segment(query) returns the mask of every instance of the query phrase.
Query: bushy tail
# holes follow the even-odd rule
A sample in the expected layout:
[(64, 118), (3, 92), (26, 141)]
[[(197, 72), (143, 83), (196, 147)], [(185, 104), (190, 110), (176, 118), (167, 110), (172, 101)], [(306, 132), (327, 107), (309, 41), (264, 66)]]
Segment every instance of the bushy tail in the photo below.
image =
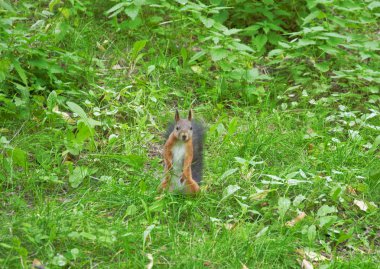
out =
[(193, 144), (193, 161), (191, 166), (193, 179), (198, 183), (202, 180), (203, 172), (203, 147), (205, 134), (205, 130), (202, 124), (198, 122), (192, 121), (193, 132), (193, 136), (192, 140)]

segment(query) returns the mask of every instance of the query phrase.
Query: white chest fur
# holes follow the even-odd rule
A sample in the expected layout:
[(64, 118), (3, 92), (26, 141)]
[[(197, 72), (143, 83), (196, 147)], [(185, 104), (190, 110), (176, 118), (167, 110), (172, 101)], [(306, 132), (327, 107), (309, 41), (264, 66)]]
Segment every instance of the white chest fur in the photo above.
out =
[(181, 181), (181, 176), (182, 178), (184, 159), (185, 159), (186, 147), (185, 143), (181, 141), (177, 141), (172, 148), (173, 159), (172, 168), (170, 187), (171, 190), (181, 190), (184, 188), (184, 184)]

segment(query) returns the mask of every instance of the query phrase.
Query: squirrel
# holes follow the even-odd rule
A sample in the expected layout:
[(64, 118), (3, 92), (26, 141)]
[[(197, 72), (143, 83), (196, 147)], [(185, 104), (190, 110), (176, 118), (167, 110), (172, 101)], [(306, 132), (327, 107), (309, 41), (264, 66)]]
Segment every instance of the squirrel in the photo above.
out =
[(163, 152), (163, 156), (165, 167), (165, 176), (159, 187), (160, 190), (170, 189), (168, 191), (181, 191), (187, 194), (194, 194), (198, 193), (200, 189), (199, 184), (202, 180), (203, 160), (204, 127), (201, 124), (193, 120), (193, 114), (192, 110), (189, 111), (187, 119), (181, 119), (177, 109), (175, 115), (175, 122), (169, 125), (166, 135), (166, 141)]

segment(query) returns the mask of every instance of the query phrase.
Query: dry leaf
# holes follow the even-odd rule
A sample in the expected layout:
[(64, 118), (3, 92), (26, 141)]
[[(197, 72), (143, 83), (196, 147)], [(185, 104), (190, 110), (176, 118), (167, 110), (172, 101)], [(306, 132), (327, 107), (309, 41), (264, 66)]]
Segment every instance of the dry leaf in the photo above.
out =
[(305, 218), (306, 214), (305, 212), (301, 212), (297, 217), (290, 221), (286, 222), (286, 226), (291, 227), (292, 227), (297, 223), (303, 219)]
[(301, 268), (304, 269), (313, 269), (313, 265), (308, 261), (305, 259), (304, 258), (301, 264)]
[(197, 52), (201, 51), (203, 50), (199, 47), (194, 46), (193, 48), (192, 46), (192, 51)]
[(241, 263), (242, 265), (242, 269), (248, 269), (248, 268), (245, 264)]
[(314, 134), (315, 132), (312, 128), (308, 128), (307, 131), (308, 134)]
[(308, 152), (309, 152), (313, 151), (314, 147), (314, 144), (310, 143), (309, 145), (308, 143)]
[(148, 226), (144, 232), (143, 235), (143, 245), (145, 246), (146, 243), (149, 238), (150, 240), (150, 234), (153, 229), (154, 229), (155, 225), (154, 224), (149, 226)]
[(149, 260), (149, 262), (146, 267), (147, 269), (151, 269), (153, 266), (153, 258), (152, 254), (149, 253), (146, 255)]
[(201, 74), (203, 71), (203, 70), (200, 66), (194, 65), (196, 66), (191, 66), (192, 71), (197, 74)]
[(356, 191), (352, 186), (348, 185), (347, 188), (348, 193), (352, 194), (353, 195), (357, 195), (357, 192)]
[(316, 262), (328, 260), (329, 259), (324, 256), (308, 249), (298, 249), (295, 251), (303, 257), (304, 258), (308, 257), (307, 258), (314, 262)]
[(155, 197), (154, 199), (157, 200), (161, 200), (164, 196), (164, 194), (162, 194), (160, 195)]
[(209, 267), (213, 264), (209, 261), (206, 261), (202, 264), (206, 267)]
[(231, 230), (235, 228), (237, 224), (235, 223), (225, 223), (224, 226), (227, 230)]
[(55, 114), (60, 115), (64, 120), (70, 124), (76, 123), (75, 122), (70, 116), (68, 113), (59, 111), (59, 110), (58, 106), (55, 106), (52, 110)]
[(265, 198), (271, 190), (258, 190), (257, 193), (255, 193), (251, 195), (250, 196), (249, 198), (253, 200), (261, 200)]
[(107, 50), (103, 47), (105, 46), (102, 46), (98, 41), (97, 44), (97, 48), (102, 51), (103, 51), (103, 52)]
[(117, 65), (112, 66), (112, 70), (120, 70), (124, 68), (119, 65), (119, 64), (115, 64)]
[(37, 269), (45, 269), (44, 265), (37, 259), (34, 259), (32, 264), (32, 268)]
[(358, 200), (354, 200), (354, 204), (359, 207), (362, 211), (367, 211), (368, 207), (364, 201)]

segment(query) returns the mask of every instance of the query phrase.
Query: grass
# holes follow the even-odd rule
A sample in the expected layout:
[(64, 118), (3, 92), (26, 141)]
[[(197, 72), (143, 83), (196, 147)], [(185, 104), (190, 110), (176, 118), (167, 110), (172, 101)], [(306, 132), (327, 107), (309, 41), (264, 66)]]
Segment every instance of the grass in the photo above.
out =
[[(77, 162), (95, 170), (92, 177), (86, 178), (78, 189), (72, 189), (67, 185), (64, 170), (59, 167), (61, 142), (51, 140), (56, 130), (47, 127), (36, 129), (33, 123), (27, 123), (11, 143), (30, 152), (34, 148), (49, 150), (51, 158), (46, 166), (32, 165), (23, 174), (15, 171), (2, 190), (2, 247), (7, 251), (1, 260), (4, 267), (20, 266), (20, 257), (26, 258), (25, 265), (33, 258), (38, 258), (53, 268), (61, 258), (68, 266), (109, 268), (143, 267), (149, 262), (145, 254), (152, 253), (156, 267), (191, 268), (241, 268), (243, 263), (250, 268), (298, 268), (296, 249), (310, 248), (327, 256), (331, 260), (320, 262), (336, 268), (360, 268), (365, 260), (369, 268), (375, 268), (379, 257), (376, 249), (379, 243), (376, 235), (379, 223), (377, 213), (362, 212), (352, 204), (353, 199), (363, 199), (368, 202), (379, 200), (378, 183), (371, 183), (368, 173), (380, 166), (379, 156), (364, 151), (360, 141), (356, 142), (341, 135), (341, 143), (334, 145), (328, 127), (319, 117), (307, 118), (308, 108), (294, 114), (290, 111), (263, 111), (257, 114), (253, 108), (244, 108), (245, 114), (239, 110), (230, 115), (226, 112), (213, 113), (216, 122), (210, 122), (206, 146), (206, 170), (202, 193), (195, 198), (167, 194), (160, 197), (155, 190), (163, 173), (159, 155), (146, 159), (144, 168), (135, 170), (114, 159), (103, 158), (108, 154), (113, 154), (112, 149), (101, 150), (99, 154), (82, 154)], [(318, 225), (317, 210), (323, 205), (338, 207), (337, 220), (330, 228), (318, 228), (316, 241), (309, 241), (305, 230), (312, 224)], [(261, 183), (269, 174), (285, 178), (301, 169), (309, 182), (295, 185), (284, 184), (278, 185)], [(303, 195), (306, 199), (298, 206), (292, 206), (282, 219), (278, 216), (278, 197), (288, 197), (292, 202), (297, 195)], [(295, 217), (300, 209), (308, 216), (293, 228), (286, 227), (285, 222)], [(150, 150), (145, 139), (136, 140), (135, 151), (146, 153)], [(241, 188), (229, 197), (222, 198), (228, 185), (237, 185)], [(267, 196), (257, 200), (250, 198), (258, 189), (270, 190)], [(254, 161), (264, 161), (254, 166), (236, 161), (235, 156), (249, 160), (255, 155)], [(351, 232), (352, 236), (338, 244), (340, 234)], [(223, 179), (223, 172), (235, 168), (239, 170)], [(163, 144), (159, 136), (155, 134), (152, 144)], [(322, 107), (318, 115), (335, 113)], [(348, 185), (357, 190), (356, 196), (347, 192)], [(131, 136), (140, 137), (141, 130), (130, 131)], [(311, 131), (319, 135), (311, 138), (303, 137)], [(118, 144), (123, 149), (123, 138), (119, 137)], [(266, 226), (266, 231), (262, 236), (257, 236)], [(218, 131), (218, 126), (223, 126), (226, 131)], [(325, 242), (325, 247), (319, 244), (317, 240)], [(101, 175), (110, 177), (100, 181)], [(331, 176), (331, 183), (326, 180), (326, 176)]]
[[(33, 260), (38, 259), (48, 268), (145, 268), (150, 262), (148, 254), (152, 255), (155, 268), (266, 268), (300, 268), (299, 262), (306, 258), (320, 268), (377, 268), (380, 261), (379, 245), (380, 157), (377, 142), (380, 123), (379, 102), (369, 102), (370, 96), (350, 88), (347, 93), (336, 91), (312, 92), (318, 83), (330, 83), (323, 77), (308, 89), (309, 96), (297, 88), (285, 91), (283, 81), (274, 79), (265, 84), (265, 92), (254, 102), (245, 102), (243, 96), (226, 91), (217, 96), (219, 88), (213, 84), (212, 71), (197, 75), (187, 66), (180, 64), (180, 51), (168, 41), (166, 48), (158, 36), (151, 37), (151, 45), (139, 62), (134, 64), (129, 52), (135, 42), (148, 34), (143, 30), (130, 37), (108, 32), (109, 25), (92, 21), (79, 25), (72, 36), (61, 44), (68, 50), (79, 50), (89, 62), (79, 63), (81, 78), (68, 84), (72, 89), (58, 91), (57, 104), (61, 112), (71, 112), (65, 101), (74, 101), (85, 110), (87, 116), (101, 122), (100, 126), (88, 126), (79, 122), (85, 120), (71, 113), (70, 123), (60, 114), (54, 113), (43, 107), (37, 94), (30, 120), (17, 120), (5, 115), (0, 124), (1, 149), (0, 164), (0, 268), (30, 268)], [(186, 111), (191, 104), (195, 109), (195, 117), (204, 121), (208, 130), (205, 145), (205, 171), (201, 194), (196, 197), (157, 193), (156, 189), (163, 175), (163, 167), (160, 154), (167, 123), (173, 117), (175, 106)], [(285, 225), (301, 213), (305, 212), (307, 216), (292, 227)], [(363, 211), (355, 204), (355, 200), (364, 202), (369, 208)], [(321, 255), (320, 259), (313, 257), (311, 251)], [(154, 65), (156, 69), (148, 74), (147, 70)], [(374, 117), (365, 119), (372, 112)]]

